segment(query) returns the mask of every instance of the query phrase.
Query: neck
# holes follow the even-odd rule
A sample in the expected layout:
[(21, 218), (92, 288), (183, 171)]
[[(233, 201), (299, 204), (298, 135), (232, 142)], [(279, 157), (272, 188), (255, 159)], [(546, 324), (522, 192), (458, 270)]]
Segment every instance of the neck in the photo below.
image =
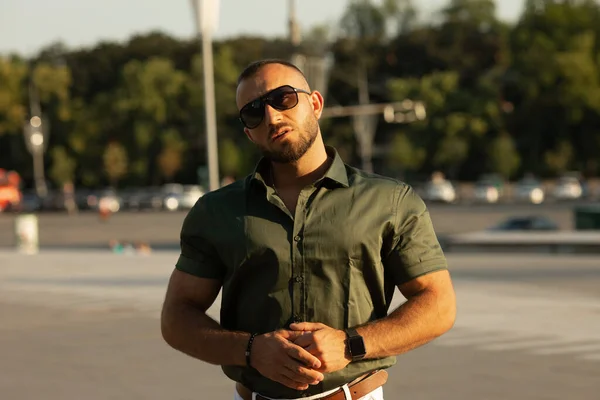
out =
[(328, 158), (322, 136), (318, 135), (310, 149), (297, 161), (290, 163), (272, 163), (273, 171), (273, 178), (278, 189), (293, 188), (300, 189), (312, 183), (323, 176), (329, 166)]

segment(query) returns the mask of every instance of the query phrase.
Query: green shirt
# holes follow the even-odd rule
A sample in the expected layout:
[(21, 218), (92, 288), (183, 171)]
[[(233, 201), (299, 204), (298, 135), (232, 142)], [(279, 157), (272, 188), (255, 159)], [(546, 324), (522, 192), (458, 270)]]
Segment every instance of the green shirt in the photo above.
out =
[[(265, 179), (270, 171), (270, 164), (265, 158), (259, 162), (254, 173), (244, 179), (203, 196), (184, 219), (181, 235), (181, 254), (176, 266), (180, 270), (199, 277), (221, 280), (223, 286), (220, 322), (222, 327), (229, 330), (263, 333), (285, 328), (293, 321), (320, 322), (337, 329), (353, 327), (387, 316), (396, 286), (424, 274), (447, 268), (446, 260), (437, 239), (425, 204), (410, 186), (396, 180), (364, 172), (344, 164), (334, 148), (327, 147), (328, 153), (334, 160), (324, 177), (301, 191), (293, 217)], [(223, 370), (228, 377), (268, 397), (292, 398), (316, 394), (342, 385), (371, 370), (390, 367), (395, 363), (395, 357), (352, 362), (343, 370), (324, 375), (326, 380), (302, 393), (263, 377), (255, 369), (238, 366), (224, 366)]]

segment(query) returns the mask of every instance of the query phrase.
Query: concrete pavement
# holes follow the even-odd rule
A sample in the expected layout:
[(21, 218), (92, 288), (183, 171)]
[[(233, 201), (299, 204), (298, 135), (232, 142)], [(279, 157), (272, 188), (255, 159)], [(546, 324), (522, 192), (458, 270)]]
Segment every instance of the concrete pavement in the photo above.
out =
[[(232, 399), (232, 386), (218, 368), (192, 359), (169, 348), (160, 337), (158, 318), (167, 280), (177, 256), (177, 252), (161, 252), (146, 256), (128, 256), (94, 252), (71, 252), (53, 251), (34, 256), (24, 256), (0, 251), (0, 341), (3, 350), (0, 359), (0, 390), (3, 399), (153, 399)], [(458, 399), (462, 400), (559, 399), (597, 400), (600, 387), (600, 257), (587, 256), (501, 255), (452, 255), (449, 259), (458, 297), (459, 312), (455, 328), (442, 338), (398, 358), (398, 364), (390, 369), (390, 380), (385, 389), (386, 399)], [(218, 305), (210, 309), (213, 316), (218, 316)], [(404, 300), (398, 295), (395, 305)]]

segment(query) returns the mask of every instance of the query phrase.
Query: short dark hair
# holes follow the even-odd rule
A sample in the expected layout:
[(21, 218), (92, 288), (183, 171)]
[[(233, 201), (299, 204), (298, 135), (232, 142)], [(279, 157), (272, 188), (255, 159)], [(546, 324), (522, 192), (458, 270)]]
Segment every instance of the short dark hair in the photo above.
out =
[(290, 62), (282, 59), (266, 59), (260, 60), (253, 62), (246, 67), (241, 73), (238, 78), (237, 82), (238, 86), (242, 81), (251, 77), (255, 75), (259, 70), (268, 65), (277, 64), (285, 66), (295, 70), (307, 81), (306, 77), (304, 74), (297, 66)]

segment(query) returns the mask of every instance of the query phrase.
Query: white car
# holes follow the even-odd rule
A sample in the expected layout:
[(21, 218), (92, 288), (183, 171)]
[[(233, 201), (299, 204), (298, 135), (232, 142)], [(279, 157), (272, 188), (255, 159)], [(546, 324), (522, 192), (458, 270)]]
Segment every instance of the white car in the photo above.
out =
[(545, 198), (545, 192), (538, 180), (532, 179), (524, 179), (516, 184), (515, 189), (514, 196), (517, 201), (524, 201), (529, 202), (533, 204), (540, 204), (544, 202)]
[(553, 197), (559, 200), (575, 200), (580, 198), (583, 194), (583, 188), (580, 182), (577, 178), (573, 177), (561, 177), (554, 188), (553, 193)]
[(427, 200), (436, 202), (453, 203), (456, 199), (456, 191), (453, 185), (449, 181), (428, 182), (424, 189), (424, 199)]
[(499, 202), (500, 194), (498, 188), (490, 183), (482, 182), (476, 184), (474, 190), (474, 197), (477, 202), (480, 202), (493, 204)]

